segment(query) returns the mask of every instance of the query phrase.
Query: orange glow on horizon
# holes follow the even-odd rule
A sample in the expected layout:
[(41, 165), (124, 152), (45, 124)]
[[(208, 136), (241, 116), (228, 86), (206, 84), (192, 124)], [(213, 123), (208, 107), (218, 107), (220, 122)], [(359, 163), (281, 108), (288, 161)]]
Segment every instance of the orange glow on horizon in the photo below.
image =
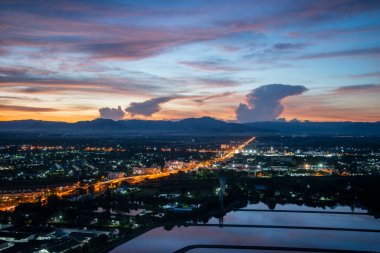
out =
[[(14, 114), (4, 115), (4, 114), (0, 116), (0, 121), (32, 120), (53, 121), (57, 121), (64, 122), (73, 123), (81, 121), (90, 121), (99, 118), (99, 117), (95, 111), (94, 113), (86, 115), (74, 115), (70, 116), (62, 115), (54, 115), (34, 114)], [(288, 121), (296, 118), (297, 119), (303, 121), (307, 120), (313, 122), (342, 122), (346, 121), (357, 122), (376, 122), (380, 120), (373, 116), (363, 117), (363, 115), (352, 115), (345, 117), (343, 115), (338, 118), (332, 115), (323, 116), (303, 115), (299, 115), (289, 112), (281, 115), (279, 118), (284, 118)], [(158, 115), (160, 116), (144, 117), (125, 117), (124, 120), (134, 119), (149, 120), (171, 120), (175, 121), (187, 118), (197, 118), (207, 116), (212, 117), (216, 119), (223, 120), (227, 122), (232, 122), (236, 120), (233, 116), (227, 115), (218, 115), (217, 117), (212, 115), (203, 115), (199, 114), (193, 115), (186, 115), (185, 117), (180, 114), (176, 115), (171, 114), (167, 115), (163, 114)]]

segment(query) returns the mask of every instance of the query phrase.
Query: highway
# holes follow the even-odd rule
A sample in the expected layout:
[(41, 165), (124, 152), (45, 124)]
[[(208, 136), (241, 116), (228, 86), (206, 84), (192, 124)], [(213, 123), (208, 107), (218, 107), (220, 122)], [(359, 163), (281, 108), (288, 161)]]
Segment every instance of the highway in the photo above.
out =
[(86, 190), (93, 188), (95, 192), (100, 192), (104, 190), (108, 187), (114, 187), (124, 182), (127, 182), (131, 184), (136, 184), (146, 180), (156, 179), (166, 177), (176, 173), (197, 170), (200, 168), (208, 168), (214, 163), (219, 163), (227, 160), (233, 157), (238, 149), (238, 151), (243, 149), (256, 138), (252, 137), (237, 147), (232, 147), (227, 153), (220, 157), (216, 157), (185, 168), (152, 174), (138, 175), (120, 178), (111, 180), (101, 181), (91, 184), (86, 184), (82, 186), (78, 183), (68, 186), (60, 187), (33, 192), (0, 194), (0, 211), (12, 211), (18, 204), (25, 203), (34, 203), (40, 201), (45, 201), (49, 196), (56, 195), (59, 197), (67, 197), (75, 194), (79, 188)]

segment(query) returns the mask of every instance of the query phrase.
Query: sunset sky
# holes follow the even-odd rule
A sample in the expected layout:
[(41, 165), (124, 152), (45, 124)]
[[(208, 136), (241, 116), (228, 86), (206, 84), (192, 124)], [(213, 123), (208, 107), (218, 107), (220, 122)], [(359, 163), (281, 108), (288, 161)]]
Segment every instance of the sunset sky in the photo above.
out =
[(127, 119), (131, 118), (148, 119), (177, 119), (208, 116), (229, 121), (251, 122), (279, 118), (319, 121), (380, 121), (380, 0), (280, 1), (276, 0), (254, 1), (142, 1), (33, 1), (1, 0), (0, 5), (0, 121), (30, 119), (73, 122), (98, 118)]

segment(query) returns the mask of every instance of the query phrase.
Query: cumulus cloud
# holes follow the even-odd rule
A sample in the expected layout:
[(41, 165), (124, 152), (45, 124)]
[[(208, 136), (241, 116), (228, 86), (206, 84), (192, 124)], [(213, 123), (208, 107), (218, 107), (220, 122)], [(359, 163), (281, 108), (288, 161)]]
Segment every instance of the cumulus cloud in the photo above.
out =
[(137, 115), (148, 117), (152, 116), (155, 113), (159, 112), (161, 109), (161, 104), (171, 101), (171, 100), (179, 98), (180, 97), (157, 97), (159, 98), (155, 98), (147, 100), (143, 102), (133, 102), (124, 110), (127, 112), (133, 117), (134, 116), (139, 116)]
[(281, 100), (289, 96), (293, 96), (302, 94), (303, 92), (307, 91), (307, 88), (303, 86), (288, 85), (280, 84), (267, 84), (259, 87), (253, 90), (248, 94), (246, 95), (246, 99), (245, 103), (241, 103), (236, 110), (236, 117), (239, 122), (273, 121), (282, 113), (284, 108), (282, 104), (281, 105)]
[(119, 105), (118, 108), (114, 108), (104, 107), (99, 109), (99, 113), (101, 118), (105, 119), (120, 120), (124, 118), (125, 113)]

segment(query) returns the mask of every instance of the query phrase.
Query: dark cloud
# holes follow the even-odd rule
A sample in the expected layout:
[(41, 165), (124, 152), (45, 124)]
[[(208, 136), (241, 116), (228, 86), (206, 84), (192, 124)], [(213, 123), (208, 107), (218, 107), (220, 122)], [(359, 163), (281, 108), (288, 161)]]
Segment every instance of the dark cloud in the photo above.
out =
[(361, 85), (354, 85), (341, 87), (334, 90), (334, 93), (352, 93), (373, 92), (377, 93), (380, 92), (380, 84), (365, 84)]
[(65, 89), (57, 87), (22, 87), (14, 90), (14, 91), (18, 90), (19, 92), (26, 93), (45, 93), (61, 91), (65, 91)]
[(160, 105), (176, 99), (191, 99), (198, 104), (202, 104), (207, 101), (213, 99), (226, 97), (236, 93), (234, 92), (224, 92), (224, 93), (206, 96), (185, 96), (181, 95), (164, 97), (160, 97), (147, 100), (143, 102), (133, 102), (124, 110), (127, 112), (133, 117), (136, 116), (140, 116), (149, 117), (161, 110), (161, 106)]
[(40, 99), (32, 97), (22, 96), (0, 96), (0, 99), (9, 100), (18, 100), (18, 101), (22, 100), (37, 101), (41, 101)]
[[(231, 29), (232, 28), (236, 31), (245, 31), (249, 30), (262, 31), (279, 28), (282, 29), (288, 26), (292, 26), (296, 24), (299, 26), (307, 27), (356, 15), (380, 9), (380, 1), (376, 0), (360, 1), (356, 0), (328, 1), (323, 0), (319, 1), (289, 1), (293, 3), (296, 2), (296, 5), (290, 4), (286, 1), (265, 1), (266, 4), (274, 6), (282, 4), (282, 11), (277, 14), (279, 15), (266, 15), (258, 19), (254, 16), (251, 20), (233, 20), (229, 22), (225, 22), (224, 25)], [(252, 4), (256, 5), (258, 4), (252, 0)]]
[[(0, 42), (0, 51), (3, 47), (7, 48), (12, 46), (31, 47), (56, 53), (84, 53), (94, 59), (119, 60), (136, 60), (156, 55), (177, 46), (194, 42), (214, 39), (228, 32), (220, 28), (216, 29), (210, 28), (187, 28), (186, 32), (182, 29), (177, 29), (173, 31), (173, 27), (139, 26), (134, 24), (122, 25), (111, 24), (99, 22), (100, 17), (92, 17), (91, 12), (79, 13), (75, 14), (70, 13), (68, 17), (57, 8), (55, 10), (57, 17), (45, 13), (52, 13), (42, 5), (40, 7), (43, 12), (34, 12), (32, 6), (25, 11), (15, 9), (3, 11), (0, 16), (0, 23), (4, 23), (4, 29), (0, 29), (6, 35)], [(120, 10), (114, 5), (110, 14), (114, 18), (123, 20), (123, 17), (117, 15)], [(154, 14), (152, 12), (144, 14), (141, 18), (155, 18)], [(125, 11), (121, 16), (128, 16)], [(22, 29), (18, 24), (23, 23)], [(12, 17), (18, 16), (16, 20)], [(109, 19), (109, 16), (102, 16)], [(103, 8), (103, 6), (97, 8)]]
[(306, 47), (306, 44), (304, 43), (278, 43), (273, 45), (273, 48), (277, 50), (289, 50), (298, 49), (302, 49)]
[(218, 62), (212, 61), (180, 61), (179, 64), (183, 65), (197, 69), (205, 71), (235, 71), (240, 69), (231, 66), (227, 66), (222, 64)]
[[(179, 45), (217, 39), (244, 31), (265, 31), (301, 24), (305, 26), (316, 25), (320, 23), (360, 14), (379, 9), (380, 4), (379, 0), (371, 0), (361, 1), (355, 0), (323, 1), (300, 1), (278, 4), (278, 1), (267, 1), (259, 4), (254, 1), (242, 4), (245, 9), (258, 8), (271, 9), (279, 4), (279, 10), (270, 15), (266, 14), (261, 16), (253, 15), (251, 19), (244, 18), (239, 16), (241, 10), (228, 1), (223, 3), (224, 9), (229, 8), (224, 19), (215, 23), (211, 28), (210, 25), (200, 26), (195, 21), (193, 26), (183, 26), (179, 24), (172, 26), (179, 16), (191, 20), (197, 21), (197, 16), (205, 15), (211, 17), (220, 12), (215, 12), (215, 8), (219, 8), (218, 4), (211, 4), (207, 7), (201, 8), (197, 5), (185, 2), (173, 5), (172, 3), (148, 4), (144, 1), (140, 3), (118, 2), (106, 3), (102, 1), (68, 1), (51, 3), (47, 1), (0, 1), (0, 30), (4, 36), (0, 42), (0, 55), (7, 47), (22, 46), (34, 47), (39, 49), (73, 53), (86, 53), (96, 58), (135, 60), (158, 54)], [(132, 21), (139, 19), (143, 20), (142, 25)], [(162, 18), (167, 22), (155, 23)], [(172, 16), (174, 22), (168, 22)], [(237, 48), (229, 46), (228, 50)]]
[(362, 32), (363, 33), (379, 32), (380, 31), (380, 27), (379, 25), (375, 25), (373, 26), (368, 26), (352, 27), (341, 29), (327, 29), (329, 30), (324, 29), (321, 31), (315, 31), (309, 32), (311, 31), (304, 31), (290, 32), (289, 31), (288, 36), (292, 38), (302, 38), (307, 37), (319, 39), (329, 39), (334, 37), (345, 36), (347, 35), (352, 36), (360, 36)]
[[(0, 66), (0, 89), (7, 89), (8, 91), (22, 93), (61, 93), (69, 91), (72, 92), (99, 93), (119, 93), (123, 92), (134, 93), (145, 93), (146, 90), (152, 91), (163, 90), (164, 86), (157, 83), (167, 81), (151, 75), (144, 75), (144, 73), (130, 73), (131, 75), (127, 77), (118, 77), (106, 75), (95, 78), (93, 77), (87, 77), (87, 78), (71, 76), (63, 76), (62, 73), (51, 71), (32, 68), (12, 67), (5, 68)], [(143, 79), (144, 84), (140, 84)]]
[(237, 81), (224, 78), (200, 78), (193, 84), (198, 85), (196, 84), (206, 87), (212, 87), (216, 88), (223, 87), (233, 87), (240, 86), (241, 84), (241, 83)]
[(211, 95), (198, 98), (194, 99), (193, 101), (197, 103), (202, 104), (206, 101), (217, 98), (221, 98), (229, 96), (233, 94), (235, 94), (235, 92), (225, 92), (221, 94), (219, 94)]
[(32, 107), (26, 106), (6, 105), (0, 105), (0, 109), (3, 110), (15, 111), (32, 112), (55, 112), (60, 110), (52, 108)]
[(180, 98), (181, 97), (157, 97), (159, 98), (155, 98), (147, 100), (143, 102), (133, 102), (124, 110), (127, 112), (133, 117), (134, 116), (139, 116), (137, 115), (148, 117), (152, 116), (155, 113), (159, 112), (161, 109), (160, 105), (169, 101)]
[(380, 48), (368, 48), (364, 49), (357, 49), (341, 51), (322, 53), (312, 54), (302, 56), (297, 58), (298, 59), (307, 59), (305, 60), (314, 59), (328, 58), (337, 57), (343, 57), (362, 56), (373, 56), (380, 55)]
[(236, 117), (239, 122), (274, 121), (283, 111), (283, 105), (281, 104), (281, 100), (289, 96), (293, 96), (302, 94), (303, 92), (307, 91), (307, 88), (303, 86), (299, 86), (279, 84), (269, 84), (258, 87), (250, 92), (246, 97), (245, 103), (241, 103), (236, 110)]
[(161, 52), (165, 49), (169, 47), (175, 46), (177, 42), (176, 40), (158, 41), (143, 41), (130, 41), (102, 43), (94, 43), (85, 45), (79, 47), (79, 51), (80, 50), (90, 53), (96, 58), (109, 59), (116, 59), (133, 60), (140, 59), (152, 56)]
[(360, 74), (355, 74), (350, 76), (350, 77), (355, 79), (366, 78), (370, 78), (374, 77), (376, 78), (380, 78), (380, 70), (379, 72), (375, 72)]
[(118, 108), (114, 108), (104, 107), (99, 109), (99, 113), (101, 118), (106, 119), (119, 120), (123, 119), (123, 118), (125, 114), (121, 107), (119, 105)]

